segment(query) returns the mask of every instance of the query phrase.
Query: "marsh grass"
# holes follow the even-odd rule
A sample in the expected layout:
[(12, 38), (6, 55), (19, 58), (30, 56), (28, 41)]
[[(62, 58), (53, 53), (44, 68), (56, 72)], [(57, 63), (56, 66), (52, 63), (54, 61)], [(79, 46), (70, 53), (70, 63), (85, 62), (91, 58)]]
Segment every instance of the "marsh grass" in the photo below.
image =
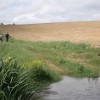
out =
[(20, 100), (18, 99), (22, 100), (26, 99), (27, 100), (31, 97), (31, 95), (35, 94), (32, 92), (35, 92), (33, 89), (31, 82), (29, 82), (29, 78), (27, 74), (28, 74), (27, 72), (24, 76), (23, 72), (24, 73), (21, 67), (17, 65), (17, 63), (11, 59), (3, 60), (1, 58), (0, 63), (0, 100)]
[(44, 66), (41, 62), (36, 60), (32, 63), (31, 62), (31, 67), (30, 65), (29, 69), (26, 69), (26, 67), (19, 66), (16, 61), (16, 60), (12, 59), (14, 58), (9, 57), (5, 59), (0, 59), (0, 100), (28, 100), (32, 97), (33, 97), (36, 92), (37, 94), (37, 91), (39, 91), (41, 87), (42, 87), (48, 83), (49, 83), (59, 80), (59, 76), (55, 73), (51, 71), (45, 67)]

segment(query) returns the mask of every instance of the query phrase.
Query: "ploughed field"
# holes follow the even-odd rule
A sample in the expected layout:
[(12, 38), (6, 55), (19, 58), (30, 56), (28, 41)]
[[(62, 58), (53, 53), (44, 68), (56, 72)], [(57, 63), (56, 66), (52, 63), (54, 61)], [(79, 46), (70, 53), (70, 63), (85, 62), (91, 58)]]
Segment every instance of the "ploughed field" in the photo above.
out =
[(0, 25), (0, 31), (5, 32), (3, 33), (8, 32), (9, 32), (12, 37), (16, 39), (31, 41), (36, 41), (34, 42), (41, 41), (68, 41), (76, 43), (80, 43), (80, 42), (84, 43), (88, 43), (92, 45), (92, 46), (99, 47), (100, 47), (100, 21), (94, 21), (92, 22), (68, 22), (56, 23), (42, 24), (38, 24), (22, 25)]

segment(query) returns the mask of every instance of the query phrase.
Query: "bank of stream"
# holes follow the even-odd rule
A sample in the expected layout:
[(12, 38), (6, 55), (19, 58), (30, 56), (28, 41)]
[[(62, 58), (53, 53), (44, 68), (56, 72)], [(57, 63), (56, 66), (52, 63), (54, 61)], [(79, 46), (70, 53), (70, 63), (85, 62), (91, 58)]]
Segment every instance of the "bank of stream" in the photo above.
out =
[(64, 76), (60, 82), (54, 83), (49, 86), (45, 89), (39, 94), (41, 96), (37, 99), (35, 100), (100, 100), (100, 77), (98, 78), (76, 78)]

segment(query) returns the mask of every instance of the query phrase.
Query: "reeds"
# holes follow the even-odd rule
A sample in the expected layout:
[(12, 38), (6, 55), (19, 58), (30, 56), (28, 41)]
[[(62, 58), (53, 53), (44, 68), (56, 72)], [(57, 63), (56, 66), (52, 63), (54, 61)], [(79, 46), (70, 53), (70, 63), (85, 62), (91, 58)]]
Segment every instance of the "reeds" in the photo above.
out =
[(36, 60), (32, 62), (31, 61), (30, 67), (25, 67), (25, 66), (23, 67), (18, 65), (18, 62), (13, 58), (9, 57), (6, 59), (0, 59), (0, 100), (29, 100), (31, 97), (34, 98), (36, 92), (37, 93), (42, 87), (43, 86), (49, 83), (56, 81), (60, 79), (58, 75), (50, 70), (51, 69), (47, 69), (49, 68), (40, 62), (41, 61)]
[(14, 59), (10, 60), (10, 59), (7, 61), (3, 61), (5, 60), (0, 59), (0, 100), (27, 100), (33, 95), (35, 91), (33, 91), (33, 89), (31, 88), (33, 88), (31, 83), (29, 81), (29, 77), (28, 73), (24, 71), (21, 67), (17, 65), (16, 61)]

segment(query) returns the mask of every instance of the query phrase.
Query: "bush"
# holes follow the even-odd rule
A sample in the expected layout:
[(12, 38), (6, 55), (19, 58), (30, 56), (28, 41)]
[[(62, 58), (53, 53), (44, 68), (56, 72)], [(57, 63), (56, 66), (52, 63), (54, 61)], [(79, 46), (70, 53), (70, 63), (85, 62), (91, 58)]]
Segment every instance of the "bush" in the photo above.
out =
[(35, 81), (39, 81), (43, 82), (44, 81), (45, 82), (52, 81), (50, 82), (55, 81), (56, 81), (60, 79), (59, 75), (54, 72), (51, 70), (45, 65), (41, 62), (37, 60), (38, 61), (33, 61), (33, 63), (31, 69), (31, 75), (33, 76), (31, 76)]
[(1, 25), (4, 25), (2, 22)]

